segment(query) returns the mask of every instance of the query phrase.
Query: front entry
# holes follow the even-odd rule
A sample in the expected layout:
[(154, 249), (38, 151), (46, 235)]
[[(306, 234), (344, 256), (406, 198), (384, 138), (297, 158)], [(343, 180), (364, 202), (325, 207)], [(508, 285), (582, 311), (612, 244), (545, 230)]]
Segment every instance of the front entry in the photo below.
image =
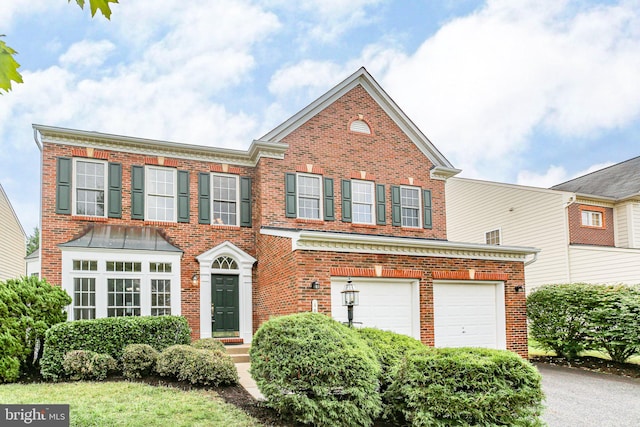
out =
[(234, 337), (239, 336), (239, 275), (218, 275), (214, 274), (212, 276), (212, 293), (211, 298), (212, 304), (211, 308), (212, 328), (212, 335), (215, 337)]

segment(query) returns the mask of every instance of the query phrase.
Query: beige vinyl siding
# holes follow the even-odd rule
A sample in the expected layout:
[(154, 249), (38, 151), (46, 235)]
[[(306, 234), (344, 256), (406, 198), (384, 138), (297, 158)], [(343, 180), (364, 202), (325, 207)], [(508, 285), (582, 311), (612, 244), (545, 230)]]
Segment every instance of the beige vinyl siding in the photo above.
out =
[(525, 277), (528, 290), (546, 283), (559, 283), (569, 281), (568, 269), (566, 204), (569, 200), (571, 193), (521, 186), (458, 178), (450, 178), (446, 184), (447, 234), (450, 241), (485, 243), (485, 232), (500, 228), (502, 245), (528, 246), (541, 249), (537, 261), (525, 267)]
[(615, 284), (619, 283), (632, 284), (640, 284), (640, 249), (632, 249), (589, 246), (573, 246), (569, 247), (570, 261), (573, 282), (600, 283)]
[(631, 212), (632, 220), (628, 223), (631, 230), (630, 237), (631, 242), (630, 247), (636, 248), (640, 248), (640, 203), (631, 203)]
[(632, 204), (621, 204), (614, 207), (615, 246), (625, 248), (631, 247), (631, 239), (630, 235), (631, 229), (629, 222), (632, 217)]
[(19, 277), (25, 274), (26, 237), (24, 232), (6, 195), (1, 185), (0, 187), (0, 280)]

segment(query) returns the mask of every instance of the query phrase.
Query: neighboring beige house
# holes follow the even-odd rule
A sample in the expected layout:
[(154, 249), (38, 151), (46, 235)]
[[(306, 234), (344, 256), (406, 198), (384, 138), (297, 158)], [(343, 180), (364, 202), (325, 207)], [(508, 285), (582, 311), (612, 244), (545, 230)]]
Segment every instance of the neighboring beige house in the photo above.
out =
[(33, 276), (40, 277), (41, 264), (40, 261), (40, 249), (38, 248), (32, 253), (25, 257), (26, 265), (26, 275), (29, 277)]
[(525, 278), (528, 290), (547, 283), (566, 283), (571, 282), (640, 284), (640, 173), (640, 156), (547, 189), (462, 178), (450, 178), (446, 184), (447, 233), (450, 240), (503, 245), (523, 245), (541, 248), (536, 262), (525, 267)]
[(26, 235), (12, 206), (1, 184), (0, 185), (0, 280), (19, 277), (25, 275)]

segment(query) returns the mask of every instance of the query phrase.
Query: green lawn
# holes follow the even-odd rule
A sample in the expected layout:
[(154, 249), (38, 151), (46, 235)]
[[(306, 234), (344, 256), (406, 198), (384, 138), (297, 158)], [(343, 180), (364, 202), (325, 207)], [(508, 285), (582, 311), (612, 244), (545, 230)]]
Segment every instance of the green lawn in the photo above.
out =
[(186, 426), (221, 426), (238, 427), (261, 426), (259, 422), (232, 405), (226, 404), (215, 392), (199, 391), (184, 391), (177, 389), (130, 382), (75, 382), (65, 383), (6, 384), (0, 386), (0, 401), (4, 404), (70, 404), (70, 412), (71, 426)]

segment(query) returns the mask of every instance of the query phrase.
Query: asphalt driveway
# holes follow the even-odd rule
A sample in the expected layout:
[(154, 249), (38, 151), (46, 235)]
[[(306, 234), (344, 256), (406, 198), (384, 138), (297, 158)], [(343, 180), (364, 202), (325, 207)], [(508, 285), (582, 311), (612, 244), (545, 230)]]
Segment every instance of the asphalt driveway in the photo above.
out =
[(640, 379), (633, 379), (607, 374), (603, 374), (576, 369), (542, 364), (535, 364), (542, 376), (542, 385), (546, 398), (545, 404), (546, 408), (543, 417), (550, 427), (640, 427)]

